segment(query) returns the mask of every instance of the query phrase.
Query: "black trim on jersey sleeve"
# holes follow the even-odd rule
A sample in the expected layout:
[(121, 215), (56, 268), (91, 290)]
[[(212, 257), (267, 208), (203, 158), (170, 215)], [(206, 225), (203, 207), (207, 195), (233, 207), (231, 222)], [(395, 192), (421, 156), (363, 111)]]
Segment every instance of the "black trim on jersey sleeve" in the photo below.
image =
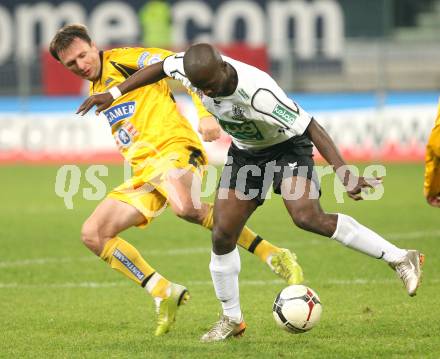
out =
[(264, 88), (258, 88), (253, 95), (251, 99), (251, 105), (254, 110), (260, 113), (268, 116), (272, 118), (276, 121), (283, 126), (284, 129), (289, 129), (291, 128), (270, 113), (265, 112), (256, 108), (254, 105), (254, 100), (257, 94), (261, 91), (266, 91), (270, 93), (276, 100), (277, 101), (285, 107), (295, 113), (296, 113), (299, 117), (300, 113), (298, 108), (294, 109), (287, 105), (276, 96), (270, 89)]
[[(173, 54), (171, 55), (170, 55), (165, 58), (164, 59), (162, 65), (162, 71), (168, 76), (164, 68), (165, 62), (169, 57), (173, 56), (175, 60), (176, 59), (181, 59), (185, 56), (178, 56), (178, 54)], [(186, 79), (188, 79), (187, 78), (186, 74), (181, 73), (178, 69), (171, 71), (170, 74), (171, 77), (174, 77), (174, 74), (178, 73), (180, 75)]]
[(180, 71), (176, 69), (177, 70), (174, 70), (170, 72), (171, 76), (172, 76), (176, 73), (180, 74), (181, 76), (187, 79), (187, 76), (186, 75), (181, 73)]

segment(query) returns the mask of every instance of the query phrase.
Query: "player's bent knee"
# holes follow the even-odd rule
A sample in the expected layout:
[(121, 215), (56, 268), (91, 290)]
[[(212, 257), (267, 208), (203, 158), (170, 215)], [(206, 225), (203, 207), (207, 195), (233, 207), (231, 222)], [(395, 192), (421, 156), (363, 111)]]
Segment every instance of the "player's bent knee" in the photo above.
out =
[(216, 253), (219, 252), (229, 252), (235, 248), (237, 242), (238, 236), (229, 231), (227, 231), (215, 225), (212, 232), (212, 241), (213, 247)]
[(220, 227), (221, 226), (214, 225), (212, 232), (212, 237), (214, 242), (215, 241), (222, 242), (220, 241), (228, 242), (232, 241), (233, 237), (232, 233)]
[(83, 225), (81, 231), (81, 239), (84, 245), (96, 254), (99, 255), (102, 251), (104, 245), (103, 241), (100, 240), (99, 229), (98, 225), (93, 221), (87, 220)]

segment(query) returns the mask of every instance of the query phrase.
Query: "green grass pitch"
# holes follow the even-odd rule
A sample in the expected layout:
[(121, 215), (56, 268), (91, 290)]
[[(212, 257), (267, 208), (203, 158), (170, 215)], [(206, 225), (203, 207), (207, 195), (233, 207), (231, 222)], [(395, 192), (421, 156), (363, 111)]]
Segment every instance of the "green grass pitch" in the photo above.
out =
[[(242, 307), (248, 326), (244, 337), (217, 344), (201, 344), (199, 338), (217, 318), (220, 307), (215, 297), (208, 268), (210, 256), (210, 234), (201, 228), (178, 219), (168, 211), (145, 230), (132, 229), (121, 235), (135, 245), (160, 273), (172, 280), (186, 285), (192, 294), (191, 301), (179, 311), (175, 327), (167, 336), (154, 338), (155, 316), (152, 300), (138, 287), (95, 257), (79, 241), (80, 226), (98, 202), (83, 200), (81, 192), (73, 198), (74, 210), (66, 209), (62, 199), (55, 195), (54, 186), (57, 167), (2, 166), (0, 170), (2, 188), (0, 212), (0, 308), (1, 314), (0, 357), (11, 358), (344, 358), (438, 358), (440, 354), (440, 283), (439, 270), (440, 210), (428, 207), (422, 196), (423, 168), (421, 164), (387, 165), (384, 197), (378, 201), (355, 202), (346, 198), (345, 204), (336, 204), (332, 192), (332, 178), (324, 180), (322, 204), (327, 211), (348, 213), (401, 247), (419, 249), (426, 254), (423, 282), (416, 297), (408, 297), (400, 281), (384, 262), (370, 258), (346, 248), (328, 239), (299, 230), (291, 222), (279, 198), (269, 200), (254, 214), (249, 223), (260, 235), (280, 246), (289, 248), (297, 253), (305, 272), (306, 284), (318, 292), (324, 307), (320, 324), (309, 333), (293, 335), (278, 329), (272, 317), (271, 308), (275, 296), (284, 286), (259, 259), (241, 250), (242, 268), (240, 278)], [(113, 166), (104, 180), (108, 189), (122, 182), (122, 168)], [(80, 190), (90, 185), (82, 180)]]

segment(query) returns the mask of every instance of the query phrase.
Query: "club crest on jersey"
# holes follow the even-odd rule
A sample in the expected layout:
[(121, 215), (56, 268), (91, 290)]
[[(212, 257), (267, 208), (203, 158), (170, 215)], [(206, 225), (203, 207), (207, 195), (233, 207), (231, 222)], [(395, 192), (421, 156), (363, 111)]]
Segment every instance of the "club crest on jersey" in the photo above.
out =
[(244, 108), (243, 108), (238, 105), (234, 104), (233, 106), (232, 104), (232, 119), (241, 121), (245, 121), (246, 119), (243, 114), (244, 114), (245, 111)]
[(104, 110), (104, 115), (106, 116), (110, 126), (112, 126), (116, 124), (122, 120), (130, 117), (134, 114), (135, 110), (135, 103), (136, 102), (133, 101), (129, 102), (123, 103), (112, 107), (105, 111)]
[(124, 124), (119, 128), (118, 128), (114, 135), (115, 140), (118, 147), (121, 150), (130, 146), (132, 143), (133, 138), (137, 135), (138, 135), (138, 132), (133, 125), (129, 122), (128, 122)]
[(131, 141), (131, 139), (128, 133), (124, 128), (120, 128), (117, 133), (118, 133), (118, 138), (121, 143), (123, 146), (127, 146)]

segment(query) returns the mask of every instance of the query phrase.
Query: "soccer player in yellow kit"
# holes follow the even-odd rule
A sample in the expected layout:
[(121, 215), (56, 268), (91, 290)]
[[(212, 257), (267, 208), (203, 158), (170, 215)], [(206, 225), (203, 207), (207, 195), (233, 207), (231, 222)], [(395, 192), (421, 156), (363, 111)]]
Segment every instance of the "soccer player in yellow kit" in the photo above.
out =
[[(201, 181), (200, 167), (207, 163), (206, 154), (198, 137), (188, 122), (178, 111), (168, 84), (163, 80), (153, 85), (142, 88), (120, 97), (104, 112), (120, 152), (131, 165), (133, 174), (132, 178), (110, 192), (83, 224), (81, 238), (87, 247), (111, 266), (144, 288), (154, 298), (158, 315), (158, 321), (155, 335), (161, 335), (169, 331), (179, 306), (189, 299), (188, 290), (183, 286), (169, 281), (148, 264), (135, 247), (119, 237), (119, 233), (132, 226), (146, 227), (168, 204), (177, 216), (211, 230), (213, 226), (213, 204), (200, 203)], [(155, 48), (122, 48), (105, 51), (99, 51), (88, 35), (86, 27), (82, 25), (68, 25), (58, 31), (50, 45), (50, 53), (68, 69), (78, 76), (90, 81), (90, 94), (105, 92), (113, 88), (139, 69), (161, 61), (173, 52)], [(277, 274), (291, 284), (303, 282), (303, 273), (294, 256), (288, 250), (276, 247), (245, 227), (240, 235), (238, 244), (259, 257)], [(203, 107), (197, 95), (192, 94), (200, 120), (199, 130), (205, 140), (216, 140), (221, 132), (216, 121)]]
[(431, 132), (426, 149), (425, 164), (424, 195), (428, 203), (432, 206), (440, 208), (440, 103), (434, 127)]

